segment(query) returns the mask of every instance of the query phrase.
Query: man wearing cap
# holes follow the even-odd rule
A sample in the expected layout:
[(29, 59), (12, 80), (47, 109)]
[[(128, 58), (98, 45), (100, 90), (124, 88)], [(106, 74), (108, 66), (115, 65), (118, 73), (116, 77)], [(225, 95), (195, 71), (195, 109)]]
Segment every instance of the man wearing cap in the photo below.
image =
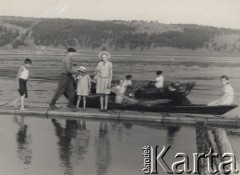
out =
[(61, 77), (57, 88), (55, 94), (52, 99), (49, 105), (51, 107), (49, 108), (55, 109), (56, 107), (55, 105), (57, 100), (65, 93), (67, 94), (69, 101), (68, 107), (70, 108), (74, 108), (73, 101), (74, 103), (74, 95), (75, 97), (74, 91), (75, 93), (74, 84), (74, 80), (72, 76), (72, 74), (76, 73), (76, 71), (72, 69), (72, 58), (74, 54), (76, 51), (74, 48), (68, 48), (68, 54), (62, 61), (61, 73)]

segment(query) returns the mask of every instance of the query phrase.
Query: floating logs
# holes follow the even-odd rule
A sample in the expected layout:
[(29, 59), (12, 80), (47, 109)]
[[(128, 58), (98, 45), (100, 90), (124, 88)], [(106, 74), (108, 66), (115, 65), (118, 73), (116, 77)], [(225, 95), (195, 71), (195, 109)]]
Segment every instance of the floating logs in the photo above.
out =
[[(229, 157), (223, 157), (224, 153), (225, 155), (230, 153), (230, 155), (234, 155), (234, 153), (233, 149), (229, 140), (225, 129), (221, 128), (213, 128), (213, 132), (212, 130), (215, 140), (215, 141), (217, 145), (220, 156), (222, 159), (221, 161), (226, 161), (230, 159)], [(224, 167), (228, 170), (233, 170), (227, 174), (233, 175), (239, 175), (240, 173), (240, 172), (232, 172), (235, 170), (239, 170), (239, 163), (237, 159), (237, 158), (232, 161), (234, 161), (233, 165), (231, 164), (226, 165), (226, 167)], [(234, 165), (236, 167), (230, 167)]]

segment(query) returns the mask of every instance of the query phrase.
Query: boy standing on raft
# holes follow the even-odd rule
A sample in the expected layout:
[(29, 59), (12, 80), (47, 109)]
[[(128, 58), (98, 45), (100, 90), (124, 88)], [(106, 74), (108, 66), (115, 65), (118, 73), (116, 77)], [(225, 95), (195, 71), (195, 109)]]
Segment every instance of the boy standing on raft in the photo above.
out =
[(58, 108), (55, 105), (57, 100), (61, 97), (62, 94), (66, 93), (68, 97), (69, 101), (68, 106), (70, 108), (74, 108), (75, 106), (73, 105), (75, 93), (74, 84), (74, 79), (72, 75), (76, 73), (76, 70), (73, 70), (72, 67), (72, 60), (73, 56), (76, 51), (74, 48), (68, 48), (68, 55), (62, 60), (61, 77), (59, 82), (58, 87), (49, 105), (50, 107), (50, 108), (54, 109)]
[(14, 106), (14, 107), (18, 108), (17, 102), (21, 101), (21, 105), (20, 110), (26, 110), (26, 109), (24, 105), (24, 99), (28, 97), (27, 90), (27, 83), (31, 86), (32, 86), (29, 82), (28, 80), (29, 76), (29, 67), (30, 67), (32, 63), (31, 59), (27, 58), (26, 58), (24, 62), (24, 65), (20, 67), (20, 69), (17, 75), (17, 88), (20, 95), (21, 96), (12, 102)]

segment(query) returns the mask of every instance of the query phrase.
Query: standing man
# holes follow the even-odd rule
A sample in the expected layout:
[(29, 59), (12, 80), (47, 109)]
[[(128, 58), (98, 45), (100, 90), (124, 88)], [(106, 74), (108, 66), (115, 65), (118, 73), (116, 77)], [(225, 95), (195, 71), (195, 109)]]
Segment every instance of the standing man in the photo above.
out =
[(68, 97), (69, 101), (68, 106), (70, 108), (74, 108), (73, 102), (74, 102), (75, 91), (74, 86), (74, 80), (72, 74), (76, 73), (76, 70), (73, 70), (72, 67), (72, 60), (73, 56), (76, 51), (74, 48), (68, 48), (68, 55), (62, 60), (61, 77), (59, 82), (58, 87), (49, 105), (51, 109), (56, 109), (56, 105), (55, 107), (56, 102), (60, 97), (62, 95), (65, 93)]

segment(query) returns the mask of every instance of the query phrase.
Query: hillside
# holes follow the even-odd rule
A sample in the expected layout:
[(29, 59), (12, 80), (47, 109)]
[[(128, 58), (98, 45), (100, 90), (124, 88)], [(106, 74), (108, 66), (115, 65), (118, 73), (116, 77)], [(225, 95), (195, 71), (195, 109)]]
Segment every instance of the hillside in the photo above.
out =
[(191, 50), (202, 49), (213, 51), (228, 53), (240, 53), (240, 30), (229, 29), (187, 24), (164, 24), (153, 21), (149, 22), (143, 21), (98, 21), (71, 19), (42, 19), (34, 18), (12, 17), (0, 17), (0, 49), (23, 48), (27, 48), (38, 49), (43, 47), (62, 48), (71, 47), (94, 49), (101, 49), (103, 46), (110, 50), (127, 50), (132, 51), (136, 50), (141, 51), (151, 50), (165, 47), (168, 48), (187, 49)]

